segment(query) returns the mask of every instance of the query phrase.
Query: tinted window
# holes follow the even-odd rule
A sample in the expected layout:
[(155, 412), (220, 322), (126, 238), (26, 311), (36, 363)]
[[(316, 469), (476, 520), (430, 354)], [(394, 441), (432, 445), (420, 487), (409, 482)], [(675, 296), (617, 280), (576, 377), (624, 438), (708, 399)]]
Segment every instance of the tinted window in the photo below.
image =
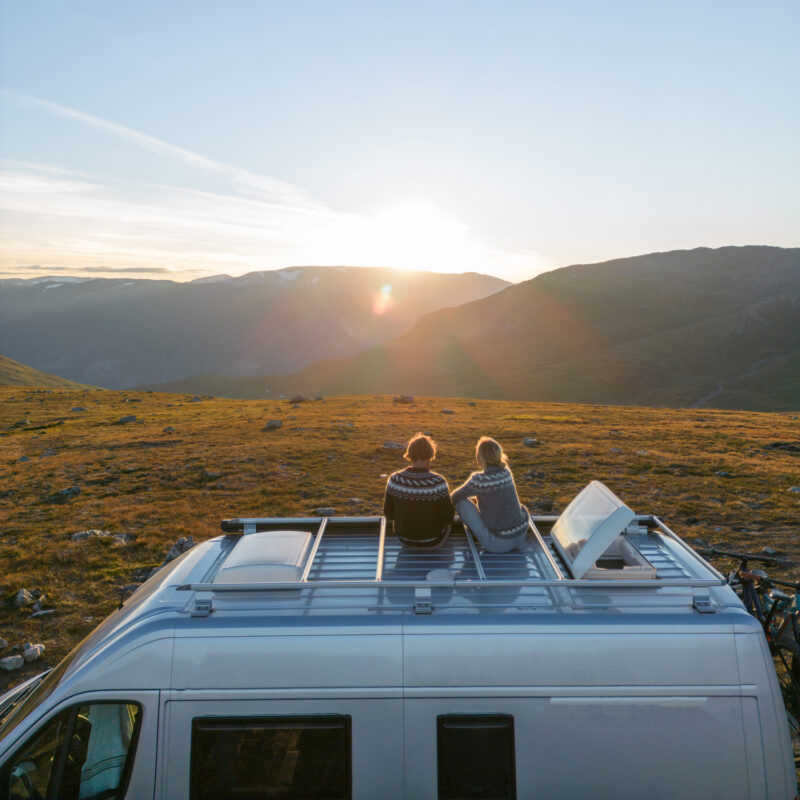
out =
[(42, 800), (49, 797), (64, 800), (109, 800), (123, 796), (132, 761), (141, 718), (141, 708), (134, 703), (97, 703), (89, 705), (77, 706), (63, 711), (46, 723), (9, 759), (0, 776), (0, 795), (15, 800)]
[(235, 797), (239, 800), (345, 800), (351, 797), (350, 717), (336, 715), (311, 716), (227, 718), (198, 718), (193, 720), (191, 760), (191, 800), (216, 800)]
[(439, 800), (470, 800), (475, 797), (484, 800), (514, 800), (516, 793), (513, 716), (509, 715), (450, 715), (437, 717), (438, 773)]

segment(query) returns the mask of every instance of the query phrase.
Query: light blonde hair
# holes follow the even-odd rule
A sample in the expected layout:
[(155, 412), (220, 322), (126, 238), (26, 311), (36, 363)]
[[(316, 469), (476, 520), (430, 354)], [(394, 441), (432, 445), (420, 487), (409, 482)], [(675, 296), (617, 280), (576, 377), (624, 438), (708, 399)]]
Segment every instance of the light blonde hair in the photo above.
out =
[(478, 466), (482, 469), (493, 466), (508, 466), (508, 460), (500, 444), (491, 437), (483, 436), (478, 441), (476, 448), (476, 459)]

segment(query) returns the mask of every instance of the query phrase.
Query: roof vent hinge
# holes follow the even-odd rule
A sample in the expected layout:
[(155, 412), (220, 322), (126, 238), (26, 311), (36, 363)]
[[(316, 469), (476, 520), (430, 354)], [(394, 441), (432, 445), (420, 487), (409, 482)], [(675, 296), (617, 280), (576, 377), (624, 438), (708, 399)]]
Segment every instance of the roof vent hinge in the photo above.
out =
[(212, 598), (211, 594), (197, 594), (190, 605), (190, 615), (193, 617), (208, 617), (212, 611)]
[(431, 614), (433, 610), (431, 589), (426, 587), (417, 587), (415, 590), (413, 610), (416, 614), (427, 615)]
[(715, 613), (716, 610), (708, 593), (695, 593), (693, 597), (693, 607), (700, 613)]

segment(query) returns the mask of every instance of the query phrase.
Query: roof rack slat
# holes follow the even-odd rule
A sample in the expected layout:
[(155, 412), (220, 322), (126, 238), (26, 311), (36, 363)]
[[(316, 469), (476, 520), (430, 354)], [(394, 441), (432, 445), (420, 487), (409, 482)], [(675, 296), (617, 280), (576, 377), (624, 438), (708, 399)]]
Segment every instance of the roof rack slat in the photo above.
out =
[(485, 581), (486, 579), (486, 575), (475, 544), (472, 535), (472, 533), (466, 525), (464, 525), (464, 531), (473, 559), (474, 559), (477, 573), (480, 580)]
[(300, 579), (300, 583), (307, 583), (309, 574), (316, 556), (328, 523), (328, 518), (323, 518), (315, 536), (315, 540)]
[(381, 581), (383, 576), (383, 572), (385, 556), (385, 545), (387, 522), (386, 517), (381, 517), (379, 541), (375, 577), (375, 581)]

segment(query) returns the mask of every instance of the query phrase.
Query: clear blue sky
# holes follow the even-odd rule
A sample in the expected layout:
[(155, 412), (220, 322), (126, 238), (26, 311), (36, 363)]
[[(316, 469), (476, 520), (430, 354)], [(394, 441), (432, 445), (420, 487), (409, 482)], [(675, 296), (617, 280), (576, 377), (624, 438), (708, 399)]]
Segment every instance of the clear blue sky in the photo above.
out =
[(555, 266), (661, 250), (732, 244), (800, 246), (800, 3), (700, 0), (669, 2), (436, 2), (267, 2), (151, 2), (0, 0), (0, 275), (68, 272), (134, 270), (144, 276), (170, 270), (183, 277), (303, 264), (383, 264), (448, 271), (479, 270), (518, 280)]

